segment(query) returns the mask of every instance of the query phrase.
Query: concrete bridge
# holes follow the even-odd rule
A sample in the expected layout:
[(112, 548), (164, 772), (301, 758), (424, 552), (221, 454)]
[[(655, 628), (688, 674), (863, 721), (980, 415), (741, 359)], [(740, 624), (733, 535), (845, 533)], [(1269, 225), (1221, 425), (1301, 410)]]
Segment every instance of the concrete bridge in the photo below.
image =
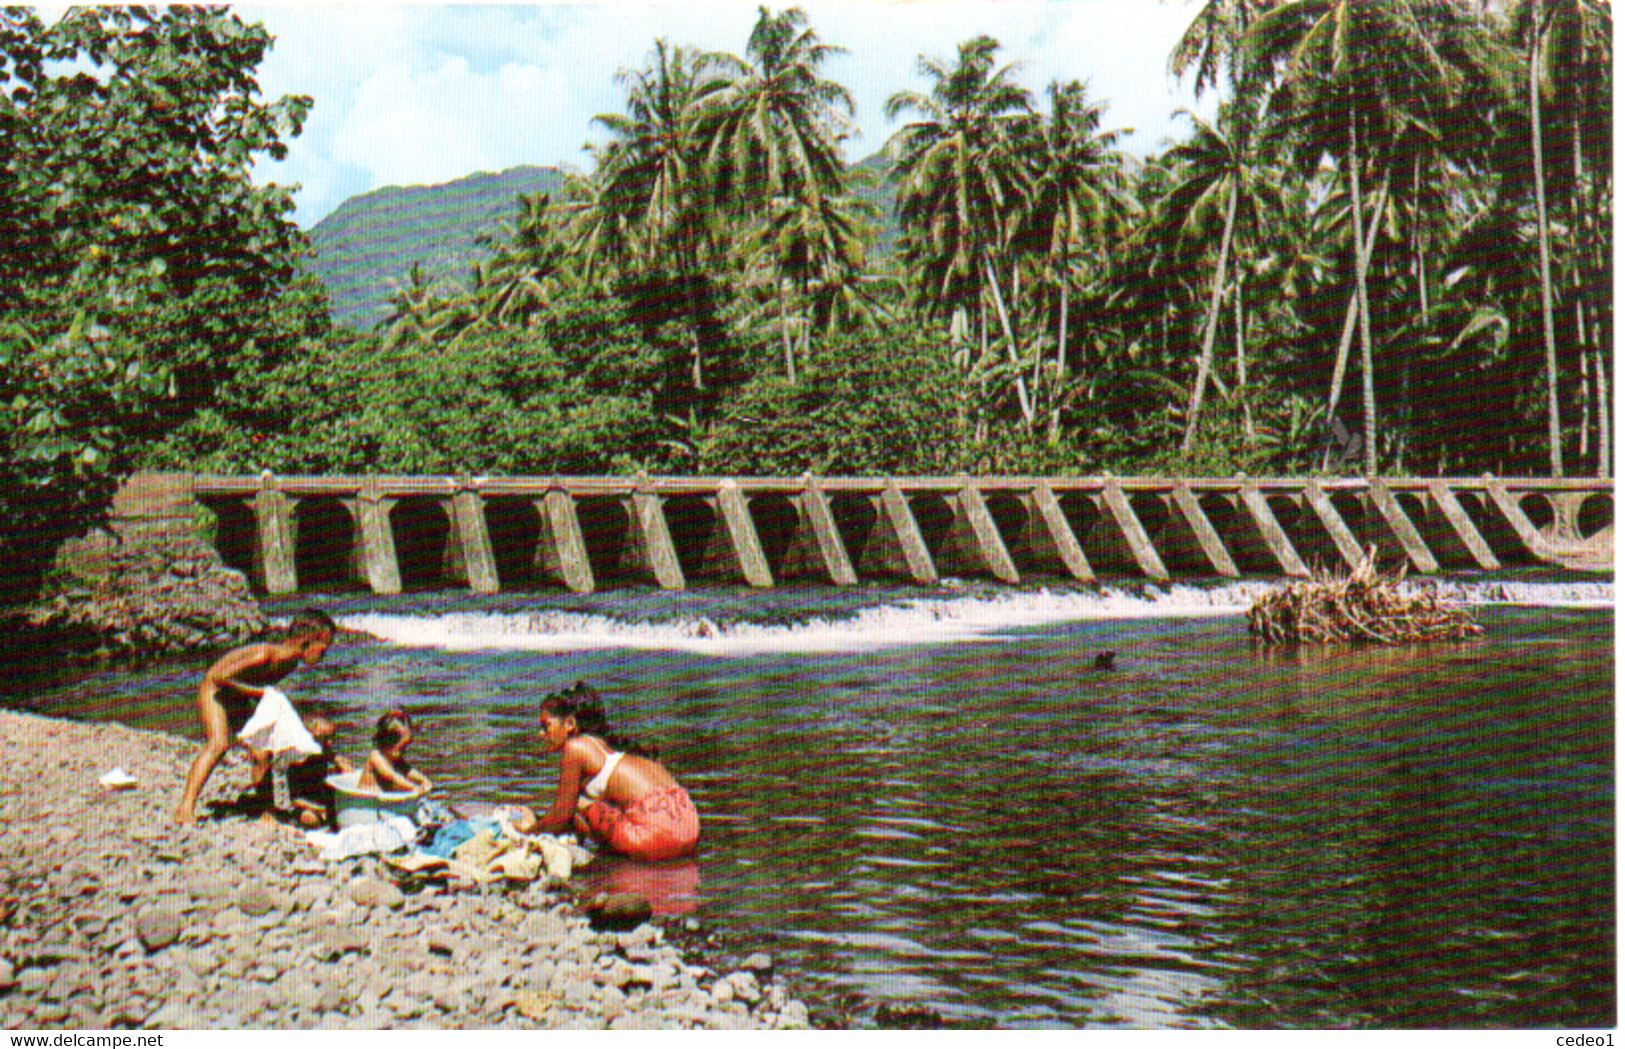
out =
[(1537, 563), (1612, 563), (1612, 481), (1608, 479), (1472, 478), (1043, 478), (1023, 477), (801, 478), (276, 476), (136, 475), (114, 505), (122, 519), (194, 517), (198, 504), (213, 512), (217, 547), (227, 563), (244, 570), (262, 593), (368, 588), (379, 594), (459, 586), (478, 592), (554, 587), (585, 593), (608, 586), (644, 584), (675, 590), (706, 581), (768, 587), (792, 579), (842, 585), (884, 578), (929, 585), (946, 576), (981, 576), (1011, 583), (1036, 575), (1090, 582), (1103, 578), (1306, 576), (1313, 568), (1352, 565), (1373, 545), (1384, 567), (1406, 562), (1413, 574)]

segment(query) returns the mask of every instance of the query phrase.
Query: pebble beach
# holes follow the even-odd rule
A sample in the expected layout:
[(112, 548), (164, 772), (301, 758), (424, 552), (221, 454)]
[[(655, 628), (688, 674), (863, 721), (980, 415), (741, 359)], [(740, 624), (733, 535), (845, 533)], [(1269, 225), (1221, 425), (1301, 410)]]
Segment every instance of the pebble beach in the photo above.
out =
[[(379, 1029), (420, 1028), (765, 1029), (809, 1027), (808, 1009), (777, 980), (769, 955), (702, 947), (694, 928), (657, 919), (613, 930), (594, 928), (569, 888), (548, 888), (545, 881), (399, 889), (376, 856), (324, 862), (297, 828), (240, 817), (206, 816), (193, 827), (176, 827), (170, 816), (198, 742), (174, 735), (0, 711), (0, 1026), (9, 1029)], [(235, 749), (211, 777), (198, 811), (235, 797), (247, 779), (246, 759)], [(104, 789), (97, 778), (118, 766), (136, 781), (128, 789)]]

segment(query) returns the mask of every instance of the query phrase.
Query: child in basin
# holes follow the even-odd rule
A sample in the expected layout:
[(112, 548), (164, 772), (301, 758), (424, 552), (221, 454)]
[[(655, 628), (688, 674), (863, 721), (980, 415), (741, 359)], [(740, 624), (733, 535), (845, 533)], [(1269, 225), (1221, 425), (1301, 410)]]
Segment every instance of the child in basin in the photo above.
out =
[(405, 750), (414, 737), (411, 721), (404, 711), (396, 709), (379, 718), (374, 736), (374, 748), (360, 774), (358, 785), (361, 789), (394, 792), (426, 793), (432, 789), (432, 783), (424, 774), (412, 767), (405, 757)]
[(541, 733), (549, 751), (561, 753), (559, 785), (552, 807), (540, 818), (521, 807), (512, 822), (520, 833), (561, 832), (571, 827), (590, 835), (617, 852), (641, 860), (663, 860), (692, 853), (699, 835), (699, 816), (688, 794), (656, 759), (655, 751), (612, 733), (601, 700), (590, 687), (579, 681), (573, 688), (545, 697), (540, 706)]

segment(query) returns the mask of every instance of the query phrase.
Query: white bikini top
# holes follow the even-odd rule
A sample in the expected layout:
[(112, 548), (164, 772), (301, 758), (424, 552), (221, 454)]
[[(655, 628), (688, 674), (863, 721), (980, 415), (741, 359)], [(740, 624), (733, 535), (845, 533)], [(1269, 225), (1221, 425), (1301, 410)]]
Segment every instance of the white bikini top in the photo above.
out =
[(599, 800), (607, 787), (611, 775), (622, 759), (626, 756), (624, 752), (610, 752), (607, 757), (601, 769), (582, 789), (582, 794), (590, 800), (595, 801)]

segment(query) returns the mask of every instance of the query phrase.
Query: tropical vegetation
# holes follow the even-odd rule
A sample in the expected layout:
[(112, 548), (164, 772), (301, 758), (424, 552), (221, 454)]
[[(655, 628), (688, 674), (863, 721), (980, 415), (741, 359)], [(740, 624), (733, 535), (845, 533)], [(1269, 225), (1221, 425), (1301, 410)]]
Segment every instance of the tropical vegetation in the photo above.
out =
[[(311, 319), (320, 292), (299, 278), (284, 197), (218, 170), (295, 133), (308, 100), (253, 101), (252, 68), (269, 39), (224, 13), (101, 10), (46, 30), (29, 14), (6, 14), (0, 41), (1, 119), (26, 147), (7, 154), (6, 237), (49, 250), (0, 256), (0, 391), (7, 404), (8, 461), (40, 462), (31, 491), (132, 463), (237, 471), (702, 472), (1041, 471), (1049, 473), (1611, 473), (1612, 405), (1611, 6), (1600, 0), (1200, 0), (1168, 67), (1219, 99), (1213, 119), (1186, 114), (1182, 136), (1156, 155), (1130, 156), (1081, 55), (1074, 79), (1033, 86), (993, 36), (974, 36), (948, 55), (919, 55), (917, 83), (898, 85), (885, 110), (902, 125), (876, 159), (847, 158), (855, 105), (827, 62), (841, 51), (798, 9), (762, 10), (740, 54), (710, 53), (658, 39), (640, 68), (621, 71), (622, 107), (594, 117), (590, 169), (520, 198), (461, 283), (397, 273), (381, 326), (358, 332)], [(183, 30), (216, 43), (230, 69), (147, 67), (119, 57)], [(141, 120), (188, 119), (198, 147), (182, 162), (170, 142), (104, 123), (120, 92), (142, 92)], [(113, 154), (150, 154), (179, 194), (98, 192)], [(50, 71), (75, 54), (122, 64), (105, 79)], [(226, 241), (182, 236), (184, 228), (228, 232)]]

